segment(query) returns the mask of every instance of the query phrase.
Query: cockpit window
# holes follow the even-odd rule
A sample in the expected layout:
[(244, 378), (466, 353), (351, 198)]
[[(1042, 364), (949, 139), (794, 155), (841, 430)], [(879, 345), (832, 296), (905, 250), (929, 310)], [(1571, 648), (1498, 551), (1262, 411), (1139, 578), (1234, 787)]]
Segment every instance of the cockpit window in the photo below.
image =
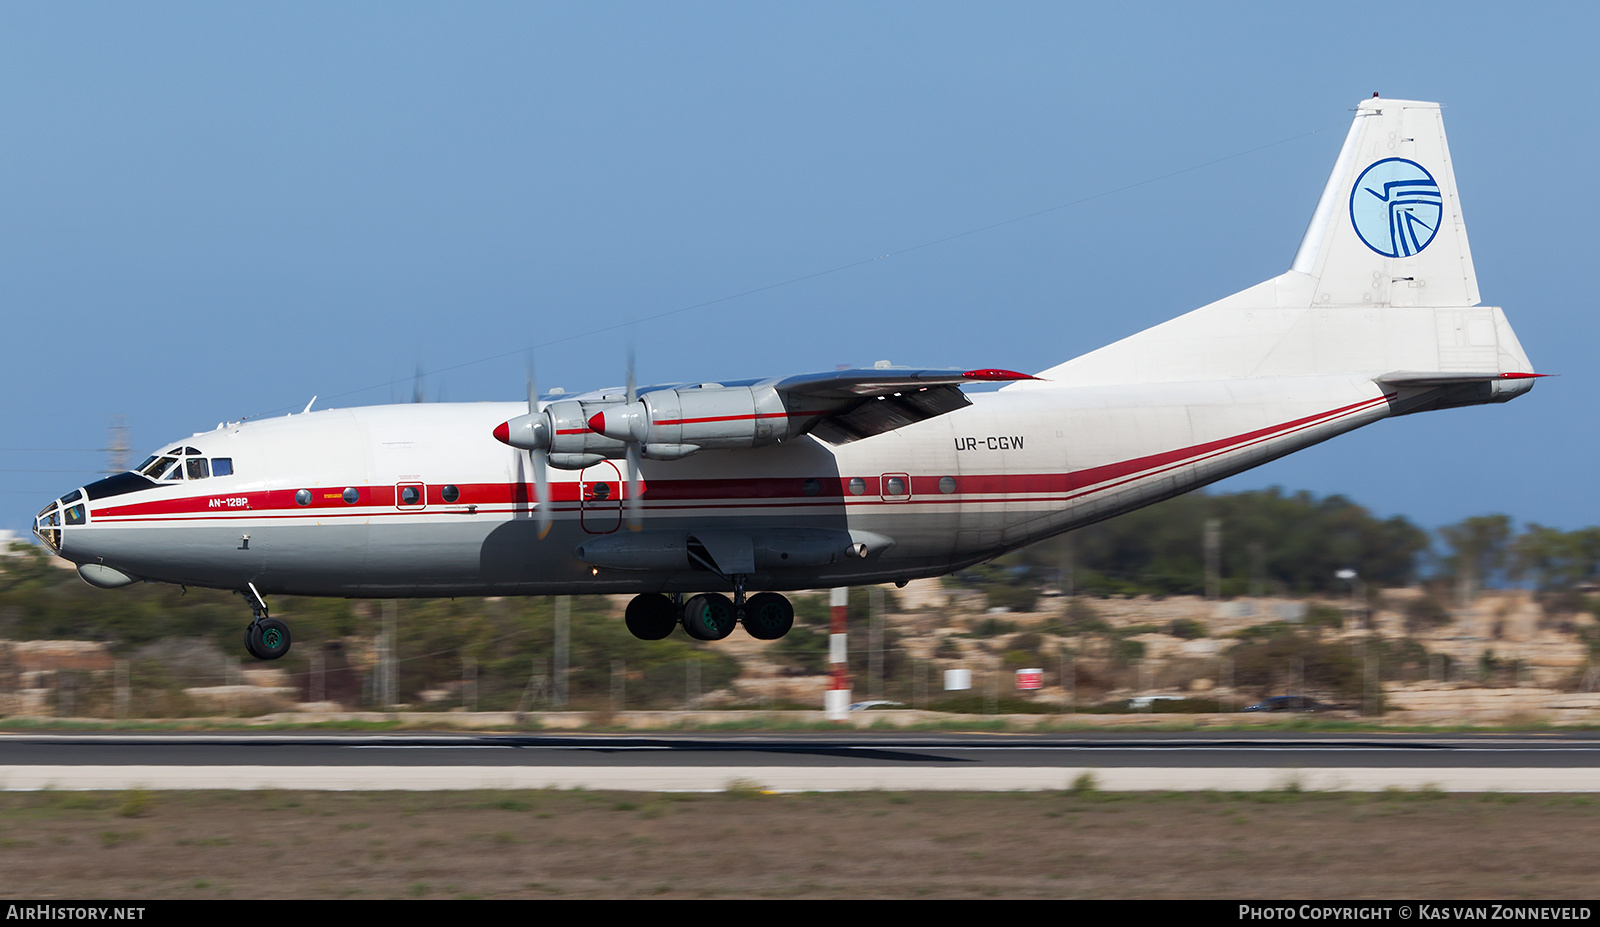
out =
[(140, 473), (154, 479), (159, 479), (176, 461), (175, 457), (164, 456), (157, 458), (153, 458), (140, 468)]
[(136, 472), (151, 479), (170, 481), (207, 479), (212, 476), (228, 476), (233, 474), (232, 458), (208, 459), (199, 455), (200, 451), (191, 447), (178, 447), (160, 456), (153, 455), (137, 468)]

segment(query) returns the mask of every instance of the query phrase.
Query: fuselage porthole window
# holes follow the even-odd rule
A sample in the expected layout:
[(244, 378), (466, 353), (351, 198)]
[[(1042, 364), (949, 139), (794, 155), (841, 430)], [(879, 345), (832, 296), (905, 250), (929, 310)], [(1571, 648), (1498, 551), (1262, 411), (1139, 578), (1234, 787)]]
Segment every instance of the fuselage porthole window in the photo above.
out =
[(298, 505), (303, 506), (308, 506), (312, 500), (312, 493), (306, 489), (299, 489), (295, 495), (295, 500)]
[(419, 487), (407, 485), (401, 488), (401, 505), (417, 505), (421, 500), (421, 493)]
[(447, 485), (442, 488), (441, 497), (445, 503), (454, 503), (459, 499), (460, 495), (458, 487), (454, 485)]
[(211, 461), (211, 467), (212, 475), (217, 477), (233, 475), (232, 458), (213, 458)]
[(342, 494), (343, 501), (348, 504), (353, 504), (359, 501), (360, 496), (360, 492), (357, 488), (351, 487), (345, 489)]
[(944, 494), (953, 494), (956, 490), (956, 480), (950, 476), (945, 476), (940, 478), (938, 485), (940, 492)]
[(866, 484), (863, 478), (858, 477), (849, 479), (848, 487), (851, 494), (856, 495), (861, 495), (865, 493), (866, 489)]

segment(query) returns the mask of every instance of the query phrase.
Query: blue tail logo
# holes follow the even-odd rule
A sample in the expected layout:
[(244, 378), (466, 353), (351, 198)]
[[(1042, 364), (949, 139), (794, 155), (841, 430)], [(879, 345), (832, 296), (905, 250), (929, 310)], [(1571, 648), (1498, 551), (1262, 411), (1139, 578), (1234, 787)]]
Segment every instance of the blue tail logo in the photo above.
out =
[(1350, 211), (1352, 223), (1359, 237), (1373, 251), (1390, 258), (1412, 256), (1424, 250), (1437, 234), (1443, 213), (1441, 188), (1431, 174), (1417, 162), (1401, 158), (1388, 158), (1371, 164), (1358, 178), (1351, 192)]

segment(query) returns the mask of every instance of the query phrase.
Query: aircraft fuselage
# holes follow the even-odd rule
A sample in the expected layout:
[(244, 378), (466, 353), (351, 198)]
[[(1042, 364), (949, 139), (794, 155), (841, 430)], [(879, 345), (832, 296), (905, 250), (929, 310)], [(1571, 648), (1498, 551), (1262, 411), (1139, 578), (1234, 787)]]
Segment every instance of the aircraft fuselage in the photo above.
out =
[[(796, 556), (796, 567), (769, 558), (747, 575), (749, 589), (786, 590), (900, 580), (939, 574), (1207, 483), (1391, 414), (1395, 394), (1344, 376), (1221, 383), (1006, 391), (974, 395), (972, 407), (836, 447), (807, 436), (769, 448), (700, 454), (678, 461), (643, 461), (639, 532), (624, 520), (625, 463), (607, 460), (581, 471), (552, 471), (548, 504), (537, 500), (526, 454), (492, 440), (491, 428), (525, 408), (515, 403), (417, 404), (330, 410), (229, 426), (182, 441), (206, 456), (232, 459), (232, 475), (173, 481), (88, 501), (84, 523), (62, 526), (59, 553), (77, 563), (100, 563), (139, 579), (234, 589), (253, 583), (263, 593), (379, 597), (727, 590), (728, 581), (686, 560), (673, 570), (671, 551), (626, 566), (627, 553), (663, 538), (721, 533), (794, 541), (840, 539), (838, 557)], [(553, 508), (553, 529), (541, 540), (532, 515), (542, 503)], [(852, 533), (871, 539), (866, 557), (844, 554)]]

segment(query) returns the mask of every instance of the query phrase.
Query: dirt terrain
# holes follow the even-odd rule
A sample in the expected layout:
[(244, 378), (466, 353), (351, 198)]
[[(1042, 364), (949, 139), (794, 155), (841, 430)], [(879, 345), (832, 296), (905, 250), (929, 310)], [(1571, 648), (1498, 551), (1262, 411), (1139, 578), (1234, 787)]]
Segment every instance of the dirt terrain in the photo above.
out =
[(853, 793), (770, 795), (736, 787), (721, 793), (667, 795), (585, 792), (316, 793), (304, 792), (62, 792), (0, 793), (0, 895), (13, 899), (321, 898), (774, 897), (935, 898), (945, 897), (1555, 899), (1595, 895), (1593, 861), (1577, 849), (1600, 843), (1600, 797), (1560, 795), (1257, 793)]

